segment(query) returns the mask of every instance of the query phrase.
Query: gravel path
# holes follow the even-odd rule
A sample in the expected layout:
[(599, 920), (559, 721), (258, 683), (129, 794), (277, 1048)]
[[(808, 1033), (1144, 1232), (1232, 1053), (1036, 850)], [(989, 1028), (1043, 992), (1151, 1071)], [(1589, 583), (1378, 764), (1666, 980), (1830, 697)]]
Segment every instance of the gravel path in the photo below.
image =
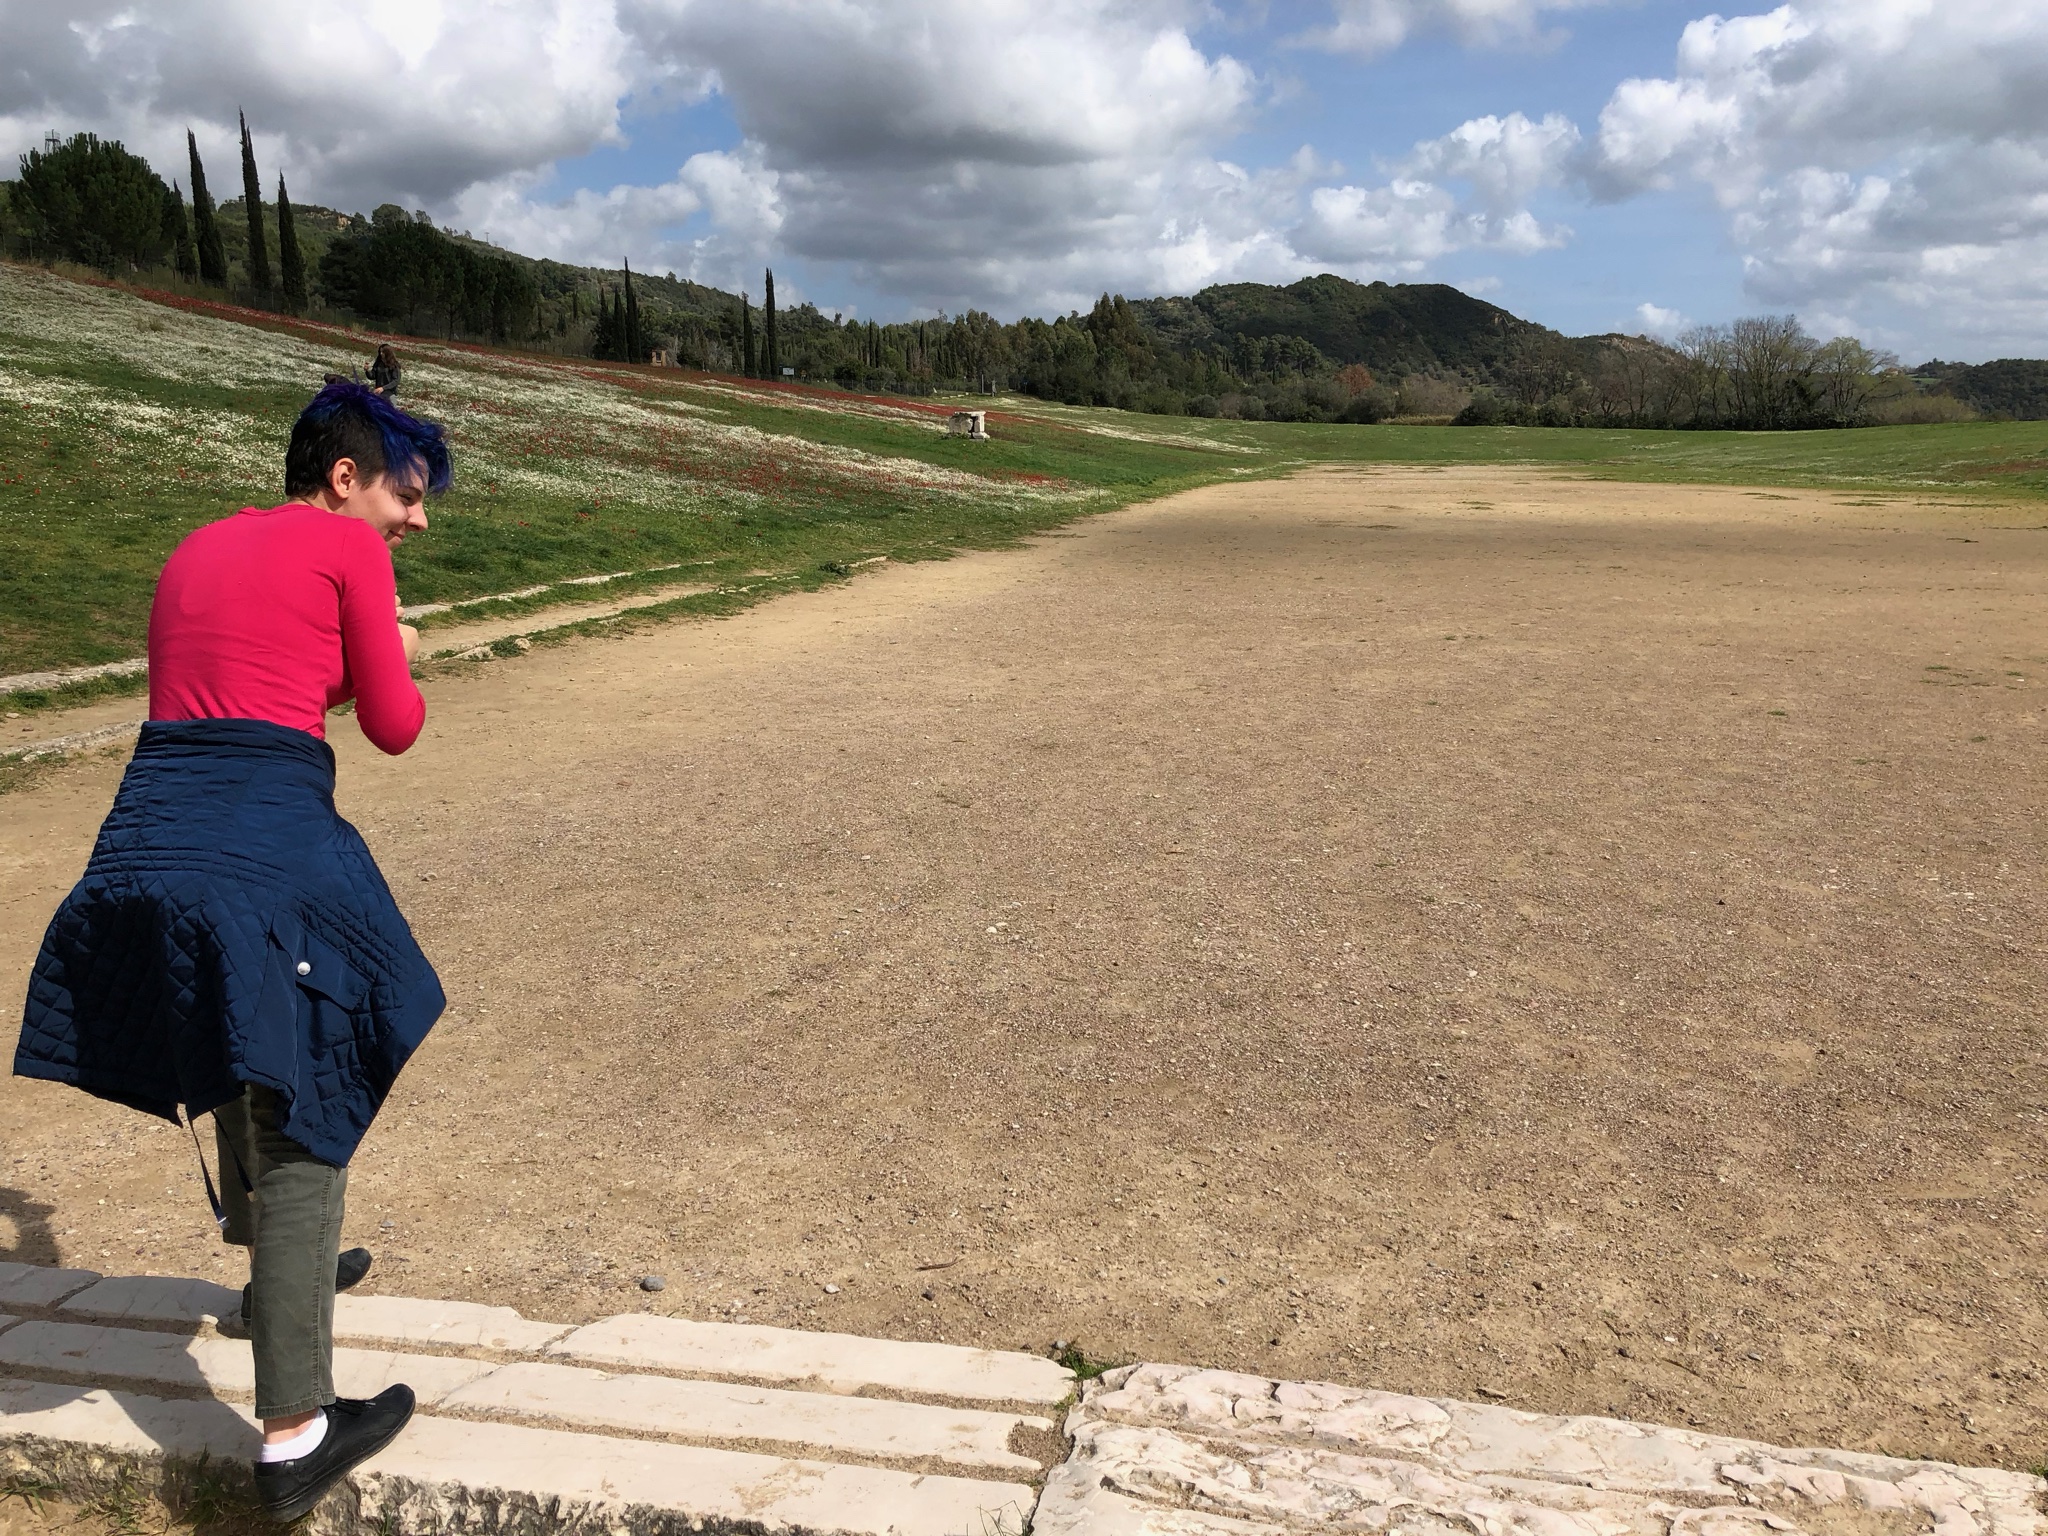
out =
[[(499, 1302), (571, 1321), (633, 1308), (1036, 1349), (1076, 1339), (1097, 1357), (1159, 1359), (1701, 1426), (1722, 1433), (2022, 1466), (2038, 1455), (2045, 1286), (2041, 1124), (2043, 534), (2038, 511), (1596, 483), (1468, 470), (1328, 473), (1186, 494), (1006, 552), (883, 572), (713, 623), (551, 649), (431, 684), (427, 739), (389, 763), (337, 721), (344, 807), (376, 847), (454, 1002), (357, 1161), (348, 1236), (381, 1252), (370, 1288)], [(51, 1087), (6, 1081), (0, 1102), (1, 1257), (240, 1277), (218, 1253), (179, 1133)], [(0, 961), (18, 989), (46, 916), (83, 861), (118, 769), (88, 760), (0, 799)]]

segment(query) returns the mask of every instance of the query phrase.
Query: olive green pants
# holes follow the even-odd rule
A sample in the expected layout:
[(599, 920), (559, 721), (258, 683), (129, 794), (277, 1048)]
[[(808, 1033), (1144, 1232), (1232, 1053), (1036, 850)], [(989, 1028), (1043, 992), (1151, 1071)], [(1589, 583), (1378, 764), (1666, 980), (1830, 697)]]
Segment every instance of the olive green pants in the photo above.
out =
[(282, 1106), (275, 1091), (250, 1084), (243, 1097), (214, 1111), (226, 1243), (249, 1248), (252, 1286), (249, 1323), (254, 1361), (256, 1415), (264, 1419), (291, 1417), (334, 1402), (332, 1375), (334, 1286), (348, 1171), (322, 1162), (279, 1130)]

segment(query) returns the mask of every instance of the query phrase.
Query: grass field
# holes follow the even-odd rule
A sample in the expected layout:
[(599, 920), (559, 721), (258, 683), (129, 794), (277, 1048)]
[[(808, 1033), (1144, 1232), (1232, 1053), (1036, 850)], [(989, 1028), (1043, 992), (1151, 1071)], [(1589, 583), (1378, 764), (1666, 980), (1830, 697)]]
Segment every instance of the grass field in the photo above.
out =
[[(611, 572), (644, 584), (685, 564), (728, 589), (753, 576), (755, 595), (794, 582), (830, 580), (872, 555), (907, 561), (1003, 544), (1086, 513), (1224, 478), (1273, 475), (1307, 463), (1530, 464), (1629, 479), (1835, 486), (2048, 498), (2048, 422), (1773, 435), (1242, 423), (1128, 415), (1008, 398), (990, 401), (995, 442), (973, 444), (944, 435), (952, 402), (882, 399), (704, 375), (584, 363), (406, 340), (407, 404), (448, 424), (457, 449), (458, 487), (433, 509), (433, 527), (397, 554), (401, 596), (409, 603), (449, 601)], [(9, 265), (0, 279), (0, 676), (122, 659), (140, 652), (155, 572), (182, 534), (241, 505), (278, 500), (282, 442), (293, 416), (323, 375), (365, 363), (373, 338), (182, 299), (165, 301)]]

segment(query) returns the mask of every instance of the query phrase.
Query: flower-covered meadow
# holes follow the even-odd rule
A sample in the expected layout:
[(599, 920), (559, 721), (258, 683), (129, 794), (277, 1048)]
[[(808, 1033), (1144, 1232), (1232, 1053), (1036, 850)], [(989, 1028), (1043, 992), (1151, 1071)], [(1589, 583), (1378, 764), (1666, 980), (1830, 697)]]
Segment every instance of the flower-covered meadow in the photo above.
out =
[[(447, 426), (457, 465), (456, 490), (430, 509), (431, 528), (397, 552), (402, 594), (408, 602), (440, 602), (589, 574), (707, 560), (733, 570), (834, 568), (877, 553), (905, 558), (1003, 541), (1169, 482), (1199, 479), (1245, 460), (1247, 448), (1200, 431), (1137, 434), (1145, 461), (1058, 409), (997, 401), (998, 442), (973, 444), (945, 435), (952, 404), (888, 400), (829, 390), (395, 338), (405, 365), (402, 404)], [(222, 305), (71, 280), (36, 268), (0, 267), (0, 610), (0, 674), (118, 659), (139, 651), (156, 569), (184, 532), (242, 506), (281, 501), (282, 448), (297, 411), (329, 374), (357, 375), (381, 338)]]

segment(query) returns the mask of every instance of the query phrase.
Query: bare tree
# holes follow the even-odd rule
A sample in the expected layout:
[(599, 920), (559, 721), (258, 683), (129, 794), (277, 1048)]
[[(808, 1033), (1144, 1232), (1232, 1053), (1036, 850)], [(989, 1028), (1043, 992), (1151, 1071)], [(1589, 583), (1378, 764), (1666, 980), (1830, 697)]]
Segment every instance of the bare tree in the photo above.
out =
[(1675, 346), (1683, 361), (1672, 379), (1671, 418), (1676, 425), (1716, 425), (1728, 417), (1731, 400), (1731, 347), (1729, 331), (1723, 326), (1696, 326), (1679, 335)]
[(1801, 328), (1795, 315), (1749, 317), (1735, 322), (1728, 332), (1729, 378), (1738, 424), (1768, 429), (1785, 427), (1806, 414), (1811, 400), (1809, 381), (1816, 344)]
[(1814, 397), (1819, 412), (1832, 426), (1853, 426), (1870, 420), (1871, 407), (1885, 376), (1898, 370), (1897, 355), (1872, 350), (1855, 337), (1834, 337), (1813, 351), (1811, 371)]

